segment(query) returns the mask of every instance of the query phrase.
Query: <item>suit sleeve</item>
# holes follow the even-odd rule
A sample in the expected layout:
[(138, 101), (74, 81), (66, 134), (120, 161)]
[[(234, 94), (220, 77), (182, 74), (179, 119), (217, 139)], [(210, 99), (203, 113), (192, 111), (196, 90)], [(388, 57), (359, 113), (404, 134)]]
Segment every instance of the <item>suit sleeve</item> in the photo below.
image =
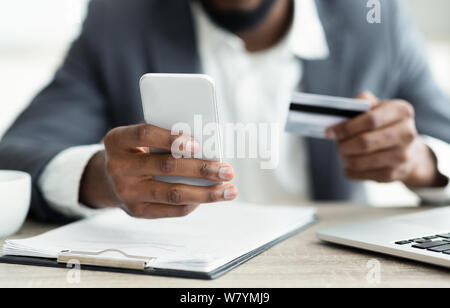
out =
[(0, 169), (17, 170), (28, 172), (33, 177), (33, 191), (30, 215), (43, 220), (60, 220), (64, 219), (45, 202), (38, 187), (38, 180), (45, 167), (52, 158), (65, 149), (79, 145), (99, 143), (109, 128), (108, 109), (102, 85), (98, 58), (99, 54), (98, 46), (100, 41), (103, 22), (101, 2), (95, 0), (90, 3), (89, 12), (80, 35), (72, 45), (61, 67), (56, 73), (52, 82), (33, 100), (29, 106), (17, 119), (0, 142)]
[[(416, 123), (419, 134), (423, 135), (427, 143), (437, 157), (439, 170), (444, 176), (450, 177), (450, 167), (445, 164), (446, 155), (450, 150), (450, 100), (438, 86), (431, 72), (423, 46), (425, 45), (418, 33), (407, 16), (403, 1), (392, 1), (392, 30), (391, 45), (393, 53), (393, 63), (391, 73), (395, 83), (399, 85), (396, 97), (404, 99), (413, 104), (416, 112)], [(431, 188), (414, 190), (425, 203), (447, 203), (450, 199), (450, 184), (444, 188)]]
[(450, 144), (450, 101), (437, 84), (431, 72), (424, 48), (425, 44), (408, 17), (404, 5), (402, 1), (389, 1), (391, 4), (391, 17), (387, 22), (391, 23), (391, 32), (392, 64), (390, 67), (390, 74), (393, 78), (392, 82), (398, 85), (395, 97), (405, 99), (414, 105), (416, 112), (416, 123), (420, 134), (430, 136), (441, 140)]

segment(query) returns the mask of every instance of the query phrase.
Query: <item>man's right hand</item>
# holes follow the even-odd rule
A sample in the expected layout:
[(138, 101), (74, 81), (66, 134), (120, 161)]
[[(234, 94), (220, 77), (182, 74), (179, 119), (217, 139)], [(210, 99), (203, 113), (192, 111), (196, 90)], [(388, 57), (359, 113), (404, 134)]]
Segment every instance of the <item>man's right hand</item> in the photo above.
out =
[(178, 217), (187, 215), (193, 211), (199, 204), (206, 203), (233, 200), (237, 195), (237, 188), (231, 184), (227, 184), (203, 187), (180, 184), (170, 184), (154, 180), (154, 176), (177, 176), (206, 179), (219, 182), (226, 182), (233, 179), (234, 172), (231, 166), (223, 163), (206, 161), (190, 158), (174, 158), (172, 154), (150, 153), (150, 147), (171, 151), (172, 143), (178, 138), (184, 138), (180, 148), (181, 154), (193, 154), (199, 150), (199, 143), (192, 138), (184, 135), (178, 136), (171, 135), (171, 131), (147, 124), (141, 124), (132, 126), (121, 127), (111, 130), (104, 139), (105, 150), (98, 153), (93, 157), (86, 168), (81, 182), (80, 193), (80, 202), (94, 208), (120, 207), (133, 217), (148, 218)]

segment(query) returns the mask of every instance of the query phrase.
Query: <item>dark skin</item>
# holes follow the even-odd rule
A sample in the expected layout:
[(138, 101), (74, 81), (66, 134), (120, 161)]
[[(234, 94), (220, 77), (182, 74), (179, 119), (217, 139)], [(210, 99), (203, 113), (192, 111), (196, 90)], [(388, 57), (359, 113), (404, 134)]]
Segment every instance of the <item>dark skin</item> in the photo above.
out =
[(93, 207), (120, 207), (129, 214), (135, 217), (148, 218), (178, 217), (190, 214), (200, 203), (206, 203), (233, 200), (237, 195), (237, 189), (231, 184), (216, 185), (209, 187), (201, 187), (179, 184), (171, 184), (157, 181), (152, 178), (158, 176), (177, 176), (206, 179), (218, 182), (226, 182), (232, 180), (234, 173), (232, 167), (226, 164), (215, 162), (210, 162), (189, 158), (176, 159), (170, 154), (150, 153), (149, 146), (170, 151), (173, 143), (179, 137), (182, 141), (177, 154), (194, 154), (199, 150), (199, 144), (193, 138), (184, 135), (172, 136), (171, 131), (147, 124), (140, 124), (131, 126), (121, 127), (111, 130), (105, 137), (105, 151), (98, 152), (89, 162), (82, 180), (80, 194), (82, 202)]
[[(268, 16), (262, 23), (253, 29), (244, 32), (236, 33), (245, 43), (246, 49), (250, 52), (258, 52), (269, 48), (276, 44), (284, 35), (288, 29), (292, 21), (293, 3), (292, 1), (284, 0), (278, 0), (275, 4)], [(260, 3), (260, 0), (250, 0), (241, 2), (249, 2), (247, 5), (251, 3)], [(222, 0), (213, 1), (214, 2), (225, 2)]]
[(395, 181), (400, 181), (411, 188), (438, 187), (445, 187), (449, 180), (438, 172), (436, 157), (417, 133), (414, 116), (414, 109), (411, 104), (403, 100), (393, 100), (381, 102), (369, 92), (364, 92), (357, 97), (371, 102), (373, 108), (368, 112), (354, 119), (329, 128), (327, 132), (329, 139), (336, 140), (342, 164), (347, 176), (355, 180), (372, 180), (382, 183), (387, 183)]
[[(234, 173), (232, 166), (222, 163), (210, 162), (187, 158), (175, 159), (169, 154), (156, 154), (149, 151), (150, 147), (170, 150), (174, 139), (180, 137), (184, 142), (179, 151), (183, 153), (195, 153), (198, 149), (198, 143), (189, 136), (172, 136), (170, 131), (146, 124), (140, 124), (112, 129), (105, 137), (105, 150), (97, 153), (89, 162), (82, 178), (80, 189), (80, 202), (94, 208), (119, 207), (134, 217), (151, 219), (156, 218), (185, 216), (194, 211), (198, 204), (234, 200), (239, 192), (233, 184), (225, 184), (233, 179)], [(369, 99), (374, 106), (371, 111), (355, 119), (331, 128), (327, 131), (329, 138), (337, 141), (342, 163), (349, 178), (361, 180), (372, 180), (383, 182), (401, 181), (412, 188), (445, 186), (448, 180), (438, 172), (435, 156), (417, 134), (414, 122), (414, 114), (412, 106), (407, 102), (395, 100), (381, 103), (369, 94), (362, 94), (361, 98)], [(243, 39), (249, 52), (262, 51), (276, 44), (286, 32), (292, 19), (292, 2), (287, 0), (278, 0), (265, 20), (253, 29), (236, 34)], [(153, 177), (162, 175), (202, 178), (225, 183), (208, 187), (203, 187), (157, 182)], [(259, 6), (262, 0), (211, 0), (219, 9), (232, 9), (251, 10)]]

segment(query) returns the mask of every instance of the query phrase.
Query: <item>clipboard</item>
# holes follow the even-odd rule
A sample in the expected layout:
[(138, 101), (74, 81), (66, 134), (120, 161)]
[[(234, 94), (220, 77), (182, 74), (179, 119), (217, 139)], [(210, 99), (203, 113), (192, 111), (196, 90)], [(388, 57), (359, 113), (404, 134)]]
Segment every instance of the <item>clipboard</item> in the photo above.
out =
[[(58, 255), (58, 259), (52, 259), (31, 257), (19, 256), (0, 256), (0, 263), (8, 264), (45, 267), (60, 268), (71, 268), (75, 265), (71, 261), (78, 260), (81, 270), (121, 273), (129, 274), (161, 276), (181, 278), (209, 280), (216, 279), (240, 265), (255, 257), (279, 243), (308, 228), (318, 221), (317, 215), (314, 219), (309, 223), (284, 235), (221, 266), (208, 273), (202, 272), (178, 270), (171, 269), (153, 268), (151, 266), (152, 257), (134, 256), (128, 255), (119, 250), (110, 249), (96, 252), (85, 252), (64, 250)], [(106, 252), (115, 252), (123, 257), (120, 258), (103, 257)]]

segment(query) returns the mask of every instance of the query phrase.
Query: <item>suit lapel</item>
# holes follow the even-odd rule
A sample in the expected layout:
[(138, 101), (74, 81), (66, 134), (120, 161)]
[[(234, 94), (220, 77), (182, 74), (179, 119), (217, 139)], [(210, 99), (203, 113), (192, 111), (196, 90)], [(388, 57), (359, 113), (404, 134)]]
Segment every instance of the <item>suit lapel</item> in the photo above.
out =
[(192, 13), (190, 6), (190, 1), (170, 0), (165, 0), (156, 2), (152, 12), (153, 17), (150, 26), (153, 27), (150, 41), (149, 52), (152, 56), (152, 65), (158, 73), (197, 73), (201, 72), (201, 66), (197, 46), (197, 41)]
[(343, 95), (344, 81), (343, 75), (344, 59), (344, 48), (347, 37), (347, 31), (344, 31), (344, 27), (343, 22), (339, 19), (335, 13), (335, 3), (321, 0), (316, 0), (316, 4), (321, 22), (324, 29), (328, 45), (330, 51), (330, 55), (327, 59), (321, 60), (303, 60), (304, 69), (303, 84), (305, 91), (318, 94)]
[[(344, 25), (337, 19), (334, 7), (335, 3), (321, 0), (316, 1), (319, 14), (328, 42), (330, 53), (329, 58), (324, 60), (310, 61), (303, 61), (304, 73), (302, 86), (305, 92), (326, 95), (346, 96), (345, 87), (346, 78), (343, 78), (345, 63), (343, 48), (344, 48), (347, 34), (343, 27)], [(310, 165), (310, 175), (312, 191), (312, 195), (315, 200), (332, 200), (347, 199), (351, 193), (350, 188), (342, 173), (335, 144), (329, 141), (309, 138), (307, 142)]]

